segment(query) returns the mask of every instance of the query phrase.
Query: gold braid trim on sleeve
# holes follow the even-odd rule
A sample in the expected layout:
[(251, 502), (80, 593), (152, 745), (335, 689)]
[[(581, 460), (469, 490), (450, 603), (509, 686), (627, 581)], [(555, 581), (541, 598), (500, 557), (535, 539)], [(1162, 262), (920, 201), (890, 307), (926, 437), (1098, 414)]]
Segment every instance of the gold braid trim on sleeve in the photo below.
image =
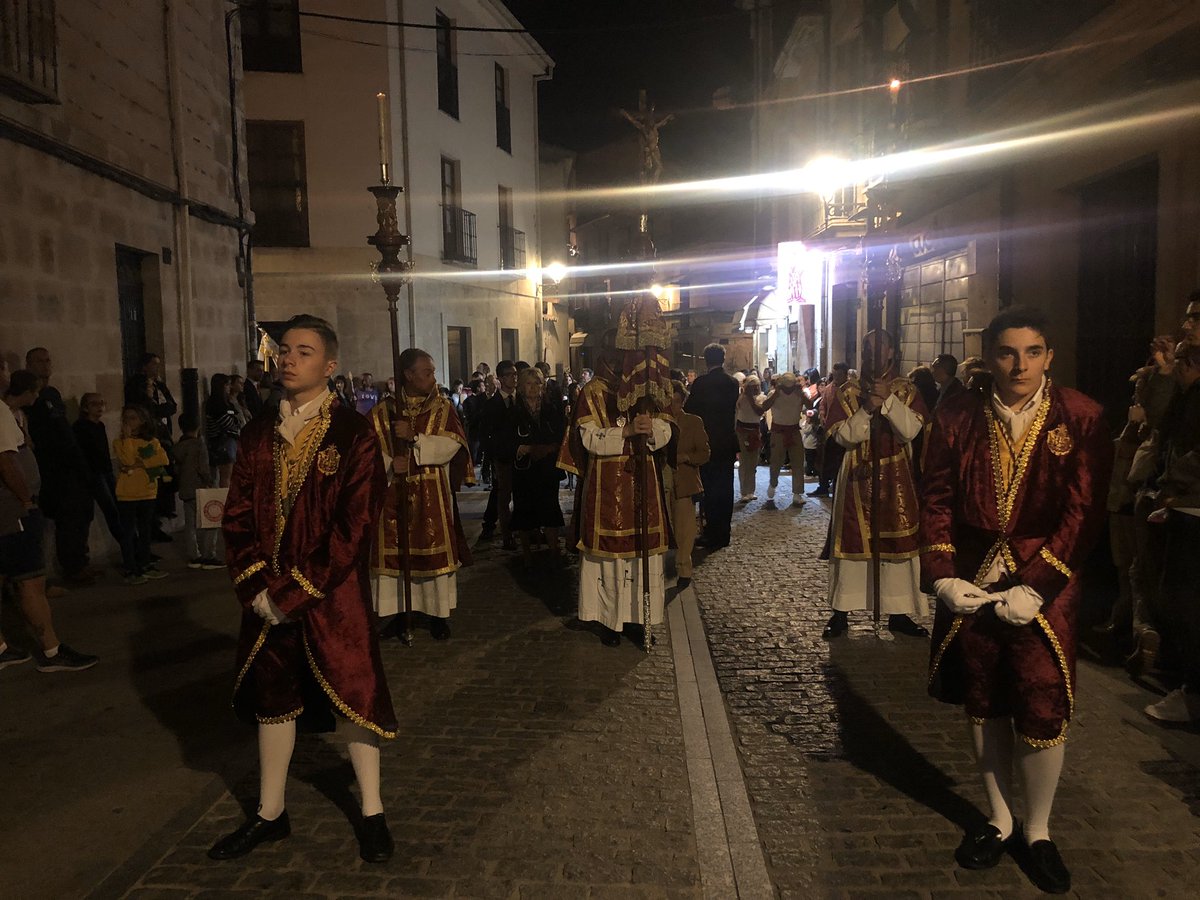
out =
[(303, 589), (309, 595), (317, 599), (325, 599), (325, 594), (317, 589), (315, 585), (294, 566), (290, 570), (291, 576)]
[(1039, 551), (1039, 556), (1055, 569), (1069, 579), (1073, 577), (1073, 574), (1069, 567), (1054, 555), (1047, 547), (1043, 546)]
[(234, 586), (239, 585), (256, 573), (266, 568), (267, 564), (263, 561), (257, 561), (236, 576), (233, 580)]
[(953, 554), (957, 553), (954, 545), (950, 543), (940, 543), (921, 547), (919, 552), (922, 554), (926, 553), (943, 552)]

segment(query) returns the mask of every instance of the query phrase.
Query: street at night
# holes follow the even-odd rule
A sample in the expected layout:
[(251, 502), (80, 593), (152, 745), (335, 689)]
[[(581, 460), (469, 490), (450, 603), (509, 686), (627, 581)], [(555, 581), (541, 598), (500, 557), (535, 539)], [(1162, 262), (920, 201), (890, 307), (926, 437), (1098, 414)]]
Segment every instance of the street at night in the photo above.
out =
[(0, 0), (0, 828), (0, 900), (200, 900), (416, 897), (494, 900), (805, 900), (812, 898), (1192, 898), (1200, 861), (1200, 2), (1192, 0), (167, 0)]

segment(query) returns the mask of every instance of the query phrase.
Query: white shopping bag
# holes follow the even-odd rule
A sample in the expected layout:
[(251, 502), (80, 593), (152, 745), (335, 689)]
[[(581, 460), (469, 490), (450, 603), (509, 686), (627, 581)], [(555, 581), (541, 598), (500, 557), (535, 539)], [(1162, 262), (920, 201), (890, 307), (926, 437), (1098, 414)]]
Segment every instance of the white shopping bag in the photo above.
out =
[(221, 527), (228, 490), (228, 488), (201, 488), (196, 490), (197, 519), (198, 517), (197, 527), (202, 529), (215, 528)]

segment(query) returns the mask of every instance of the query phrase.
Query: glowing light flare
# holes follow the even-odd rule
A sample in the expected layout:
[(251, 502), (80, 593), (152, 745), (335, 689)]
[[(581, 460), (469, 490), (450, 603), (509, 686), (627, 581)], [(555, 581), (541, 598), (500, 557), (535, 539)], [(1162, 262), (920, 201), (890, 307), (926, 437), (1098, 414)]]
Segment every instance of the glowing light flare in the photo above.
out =
[(901, 87), (901, 80), (898, 78), (892, 78), (888, 84), (889, 91), (893, 94), (898, 93)]

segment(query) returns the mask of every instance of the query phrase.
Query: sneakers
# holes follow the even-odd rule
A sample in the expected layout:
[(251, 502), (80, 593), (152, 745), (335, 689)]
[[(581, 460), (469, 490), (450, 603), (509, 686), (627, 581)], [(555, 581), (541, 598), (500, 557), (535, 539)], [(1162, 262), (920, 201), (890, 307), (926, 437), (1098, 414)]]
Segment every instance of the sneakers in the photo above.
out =
[(30, 653), (9, 646), (2, 652), (0, 652), (0, 670), (10, 666), (17, 665), (30, 661), (32, 657)]
[(137, 573), (129, 573), (124, 576), (123, 583), (129, 586), (135, 586), (145, 584), (149, 581), (143, 574)]
[(1161, 701), (1147, 706), (1144, 710), (1145, 714), (1158, 721), (1169, 723), (1188, 723), (1200, 721), (1200, 693), (1188, 690), (1186, 686), (1177, 689), (1166, 695)]
[(142, 574), (145, 579), (157, 580), (169, 577), (169, 574), (158, 569), (153, 566), (150, 566), (145, 569)]
[(187, 566), (190, 569), (203, 569), (204, 560), (200, 558), (195, 558), (188, 561)]
[(216, 570), (225, 569), (226, 567), (224, 563), (214, 558), (205, 558), (200, 560), (202, 569), (207, 570)]
[(99, 661), (98, 657), (77, 652), (64, 644), (60, 644), (57, 652), (54, 657), (48, 658), (39, 652), (38, 656), (37, 671), (42, 672), (71, 671), (83, 671), (96, 665)]

